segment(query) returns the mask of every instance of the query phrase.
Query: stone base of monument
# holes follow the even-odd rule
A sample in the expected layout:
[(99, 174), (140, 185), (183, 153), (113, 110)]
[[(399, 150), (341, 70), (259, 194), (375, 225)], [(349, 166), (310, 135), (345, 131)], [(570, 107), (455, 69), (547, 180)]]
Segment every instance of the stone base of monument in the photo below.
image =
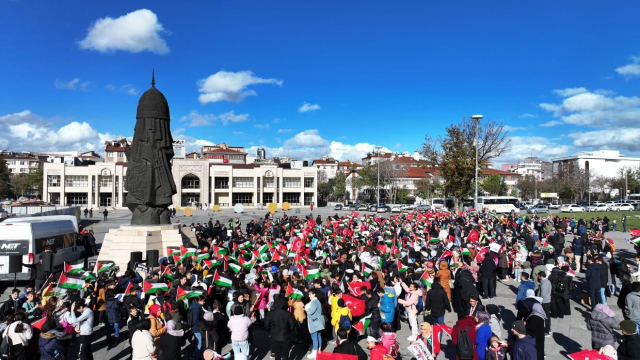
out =
[[(142, 252), (143, 260), (146, 260), (146, 250), (158, 250), (160, 258), (166, 256), (166, 247), (180, 247), (183, 243), (183, 234), (180, 229), (181, 224), (170, 224), (168, 225), (151, 225), (143, 226), (123, 225), (117, 229), (112, 229), (105, 235), (100, 252), (98, 257), (98, 261), (113, 261), (119, 268), (118, 276), (124, 273), (130, 260), (131, 253), (138, 251)], [(155, 264), (155, 268), (159, 267)]]

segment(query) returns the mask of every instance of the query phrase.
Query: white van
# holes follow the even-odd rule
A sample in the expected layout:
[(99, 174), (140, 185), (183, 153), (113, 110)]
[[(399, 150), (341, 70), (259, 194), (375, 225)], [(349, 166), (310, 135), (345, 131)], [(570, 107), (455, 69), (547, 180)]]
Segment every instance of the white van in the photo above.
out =
[[(72, 220), (54, 220), (47, 217), (34, 217), (29, 220), (14, 221), (10, 218), (0, 224), (0, 280), (14, 280), (14, 274), (8, 272), (9, 256), (20, 255), (23, 263), (30, 264), (37, 262), (45, 247), (50, 245), (56, 252), (54, 259), (54, 271), (61, 270), (65, 261), (72, 264), (84, 259), (84, 247), (77, 244), (77, 227)], [(23, 267), (22, 272), (17, 274), (17, 280), (27, 280), (31, 278), (31, 269)]]

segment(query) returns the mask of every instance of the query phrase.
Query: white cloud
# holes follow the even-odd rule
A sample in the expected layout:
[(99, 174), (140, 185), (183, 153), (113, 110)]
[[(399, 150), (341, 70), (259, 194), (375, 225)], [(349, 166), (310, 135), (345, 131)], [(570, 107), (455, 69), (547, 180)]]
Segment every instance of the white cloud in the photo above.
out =
[(395, 143), (397, 144), (393, 147), (396, 149), (400, 149), (402, 146), (402, 144), (400, 143)]
[(321, 107), (317, 104), (310, 104), (305, 102), (302, 106), (298, 108), (298, 111), (301, 112), (307, 112), (319, 110)]
[(230, 72), (224, 71), (220, 71), (204, 79), (198, 80), (198, 91), (202, 93), (199, 97), (199, 101), (203, 104), (223, 101), (240, 102), (247, 96), (255, 96), (256, 92), (251, 89), (245, 89), (249, 86), (257, 84), (274, 84), (282, 87), (283, 81), (274, 78), (270, 79), (261, 78), (256, 76), (250, 71)]
[(82, 82), (79, 78), (75, 78), (69, 81), (63, 81), (57, 78), (54, 82), (54, 86), (58, 89), (72, 90), (87, 91), (92, 84), (90, 81)]
[(134, 96), (138, 95), (141, 92), (130, 84), (126, 84), (119, 87), (113, 84), (109, 84), (105, 86), (105, 88), (113, 92), (124, 93), (129, 95)]
[(238, 114), (236, 115), (233, 110), (228, 112), (220, 114), (218, 118), (222, 120), (223, 124), (226, 125), (230, 122), (236, 123), (238, 122), (242, 122), (248, 119), (249, 114)]
[(548, 121), (550, 122), (543, 123), (538, 126), (545, 127), (551, 127), (559, 125), (563, 124), (562, 123), (561, 121)]
[(194, 137), (180, 133), (179, 134), (173, 131), (172, 135), (175, 140), (185, 140), (185, 147), (187, 152), (200, 152), (202, 146), (211, 146), (216, 145), (212, 141), (202, 139), (198, 139)]
[(219, 120), (222, 124), (226, 126), (230, 123), (235, 123), (244, 121), (248, 119), (249, 114), (235, 114), (234, 111), (223, 113), (217, 116), (213, 114), (200, 114), (197, 110), (192, 110), (189, 114), (184, 116), (180, 118), (180, 122), (188, 122), (186, 126), (194, 127), (214, 125), (215, 121)]
[(502, 157), (491, 161), (496, 167), (500, 164), (512, 163), (516, 163), (532, 155), (544, 160), (548, 160), (552, 158), (568, 155), (572, 150), (572, 146), (556, 143), (544, 137), (532, 136), (511, 136), (511, 148), (509, 152)]
[(561, 97), (567, 97), (576, 95), (584, 93), (588, 91), (586, 88), (582, 87), (578, 87), (574, 88), (557, 89), (553, 90), (553, 92)]
[(165, 41), (160, 35), (165, 31), (162, 25), (158, 21), (156, 14), (147, 9), (141, 9), (116, 18), (107, 17), (99, 19), (89, 27), (88, 33), (85, 39), (81, 40), (79, 44), (81, 48), (86, 49), (95, 50), (104, 53), (119, 51), (126, 51), (134, 53), (138, 53), (144, 51), (148, 51), (159, 54), (165, 54), (170, 51)]
[(640, 56), (632, 56), (631, 59), (631, 63), (628, 64), (617, 68), (615, 70), (618, 74), (622, 75), (627, 78), (635, 77), (636, 76), (640, 76)]
[(529, 118), (538, 118), (538, 115), (536, 114), (526, 113), (520, 114), (518, 118), (524, 119)]
[(503, 128), (504, 131), (508, 132), (517, 131), (526, 130), (526, 127), (521, 127), (505, 125)]
[(270, 128), (270, 124), (256, 124), (255, 123), (254, 128), (263, 129), (268, 129)]
[(635, 96), (630, 97), (620, 96), (615, 96), (612, 91), (605, 90), (589, 91), (583, 92), (581, 87), (579, 92), (574, 89), (567, 89), (563, 90), (564, 98), (561, 103), (557, 104), (541, 103), (540, 107), (547, 111), (552, 112), (554, 117), (560, 118), (564, 123), (580, 126), (598, 127), (611, 126), (635, 126), (640, 120), (640, 98)]
[(292, 129), (278, 129), (277, 133), (289, 133), (295, 131)]
[(573, 144), (575, 147), (586, 148), (598, 148), (624, 150), (634, 152), (640, 151), (640, 142), (638, 142), (638, 138), (640, 138), (640, 128), (632, 128), (621, 131), (618, 129), (607, 129), (585, 132), (578, 132), (569, 134), (568, 137), (573, 139)]
[(244, 135), (245, 133), (241, 131), (233, 131), (232, 134), (235, 135)]
[(292, 138), (286, 141), (285, 142), (285, 146), (292, 147), (323, 147), (327, 145), (327, 140), (323, 139), (318, 133), (318, 130), (312, 129), (314, 130), (306, 130), (297, 134)]
[(21, 112), (0, 116), (0, 143), (5, 149), (15, 151), (54, 151), (77, 150), (94, 150), (99, 151), (103, 149), (105, 140), (110, 140), (114, 137), (108, 133), (100, 133), (86, 122), (73, 121), (59, 127), (59, 120), (47, 119), (32, 113), (29, 109)]

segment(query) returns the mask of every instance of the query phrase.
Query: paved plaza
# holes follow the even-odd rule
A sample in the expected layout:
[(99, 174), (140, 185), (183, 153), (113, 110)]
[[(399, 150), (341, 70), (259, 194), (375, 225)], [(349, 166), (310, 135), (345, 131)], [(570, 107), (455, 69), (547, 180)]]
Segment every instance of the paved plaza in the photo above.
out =
[[(591, 314), (579, 301), (580, 293), (576, 289), (571, 304), (571, 315), (562, 319), (552, 319), (552, 336), (545, 339), (546, 359), (566, 359), (568, 354), (591, 347), (591, 334), (586, 328), (586, 319)], [(484, 304), (491, 303), (500, 306), (504, 326), (503, 337), (506, 336), (507, 330), (515, 319), (514, 301), (518, 283), (513, 280), (497, 283), (497, 297), (491, 300), (484, 300)], [(108, 345), (104, 327), (95, 329), (93, 347), (95, 359), (129, 359), (128, 333), (124, 332), (118, 345)], [(175, 220), (188, 224), (206, 222), (211, 217), (226, 223), (230, 217), (239, 218), (244, 225), (250, 220), (264, 216), (267, 210), (249, 210), (241, 214), (235, 214), (232, 209), (228, 209), (209, 215), (211, 211), (195, 210), (192, 217), (184, 217), (179, 214)], [(94, 230), (99, 244), (108, 230), (130, 222), (130, 214), (129, 210), (117, 210), (109, 215), (108, 222), (101, 221), (102, 216), (91, 219), (83, 219), (83, 223)], [(267, 331), (254, 327), (253, 332), (252, 359), (269, 359), (269, 336)], [(615, 241), (618, 254), (633, 258), (633, 246), (624, 241), (630, 234), (617, 232), (606, 234)], [(410, 334), (408, 324), (403, 323), (401, 329), (397, 334), (402, 350), (403, 358), (409, 359), (407, 348), (408, 344), (407, 338)], [(450, 343), (450, 339), (446, 334), (443, 338), (444, 352), (439, 355), (438, 359), (455, 359), (454, 348)], [(300, 343), (293, 347), (292, 359), (299, 360), (306, 356), (308, 349)], [(314, 219), (319, 213), (324, 218), (329, 215), (333, 215), (337, 212), (329, 208), (322, 208), (313, 210)], [(617, 298), (613, 297), (608, 299), (608, 303), (620, 320), (622, 315), (616, 304)], [(453, 312), (445, 317), (446, 325), (453, 326), (457, 318)], [(288, 210), (289, 215), (307, 216), (310, 212), (308, 208), (297, 212)], [(2, 301), (8, 297), (6, 282), (2, 288)], [(585, 274), (577, 274), (576, 279), (583, 283)], [(193, 347), (187, 344), (185, 360)], [(334, 346), (328, 345), (324, 350), (331, 351)], [(366, 350), (366, 344), (363, 339), (360, 344)], [(230, 351), (230, 344), (222, 352)], [(278, 211), (275, 216), (282, 216), (282, 212)]]

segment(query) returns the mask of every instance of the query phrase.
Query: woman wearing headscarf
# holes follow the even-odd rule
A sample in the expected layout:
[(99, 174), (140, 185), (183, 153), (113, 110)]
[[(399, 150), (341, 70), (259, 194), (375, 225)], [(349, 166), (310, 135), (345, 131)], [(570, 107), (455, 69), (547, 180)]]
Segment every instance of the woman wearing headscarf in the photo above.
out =
[(181, 359), (181, 349), (184, 344), (184, 330), (176, 330), (176, 322), (173, 320), (169, 320), (166, 324), (166, 332), (160, 338), (163, 345), (162, 349), (161, 360), (166, 360)]
[(502, 326), (501, 321), (500, 310), (498, 306), (494, 304), (486, 304), (486, 310), (491, 316), (489, 324), (491, 328), (493, 334), (502, 340)]
[(491, 328), (489, 324), (491, 316), (488, 312), (479, 310), (476, 313), (475, 319), (477, 323), (476, 328), (476, 335), (475, 344), (476, 352), (479, 360), (484, 360), (489, 340), (493, 334)]
[(614, 330), (620, 330), (620, 322), (611, 309), (607, 305), (601, 304), (597, 304), (591, 314), (590, 318), (587, 319), (587, 329), (591, 331), (592, 349), (599, 349), (607, 345), (615, 346), (616, 343), (614, 334)]
[(149, 331), (153, 337), (155, 347), (159, 350), (161, 347), (160, 342), (160, 338), (167, 330), (164, 321), (161, 316), (161, 308), (158, 304), (153, 304), (149, 309), (149, 318), (151, 325)]
[(545, 327), (546, 315), (540, 303), (535, 303), (532, 308), (531, 314), (526, 318), (526, 330), (527, 334), (535, 338), (536, 345), (537, 359), (540, 360), (544, 360)]
[(440, 284), (447, 294), (449, 301), (453, 300), (451, 294), (450, 282), (452, 275), (448, 265), (446, 261), (441, 261), (439, 265), (439, 270), (435, 276), (436, 278), (440, 278)]
[(132, 349), (132, 360), (152, 360), (156, 357), (153, 337), (149, 331), (151, 324), (149, 319), (144, 319), (136, 323), (136, 330), (132, 336), (132, 341), (131, 345)]

